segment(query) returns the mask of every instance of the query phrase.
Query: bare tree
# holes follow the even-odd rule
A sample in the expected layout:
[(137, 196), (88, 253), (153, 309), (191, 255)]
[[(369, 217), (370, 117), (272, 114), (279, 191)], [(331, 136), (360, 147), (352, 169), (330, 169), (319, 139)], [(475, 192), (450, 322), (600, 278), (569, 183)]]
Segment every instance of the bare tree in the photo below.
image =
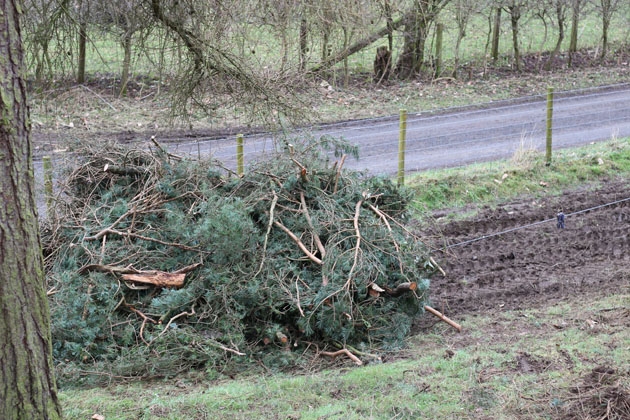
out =
[(617, 12), (622, 4), (622, 0), (591, 0), (591, 2), (602, 19), (602, 44), (599, 58), (600, 62), (603, 62), (606, 56), (609, 46), (608, 35), (610, 24), (614, 14)]
[(566, 20), (569, 8), (569, 0), (546, 0), (544, 3), (545, 7), (554, 11), (558, 30), (558, 36), (555, 47), (550, 54), (544, 65), (544, 70), (550, 71), (554, 60), (559, 53), (565, 36)]
[(454, 0), (455, 14), (455, 19), (457, 26), (457, 35), (455, 47), (453, 77), (457, 78), (459, 66), (461, 42), (466, 35), (467, 26), (470, 19), (479, 10), (480, 4), (478, 0)]
[(504, 8), (510, 15), (512, 33), (513, 53), (513, 67), (519, 72), (523, 71), (522, 70), (521, 56), (519, 42), (519, 21), (523, 15), (523, 11), (527, 10), (528, 0), (506, 0)]

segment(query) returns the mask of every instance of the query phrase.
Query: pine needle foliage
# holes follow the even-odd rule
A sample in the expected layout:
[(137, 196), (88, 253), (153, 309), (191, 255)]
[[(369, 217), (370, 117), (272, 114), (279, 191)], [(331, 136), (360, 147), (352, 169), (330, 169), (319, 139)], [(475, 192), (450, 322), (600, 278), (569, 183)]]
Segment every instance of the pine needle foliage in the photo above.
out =
[[(192, 368), (218, 369), (259, 361), (270, 367), (291, 366), (314, 354), (315, 349), (344, 346), (376, 352), (401, 346), (414, 318), (423, 311), (428, 285), (427, 248), (404, 227), (411, 195), (387, 179), (341, 169), (334, 155), (357, 152), (342, 142), (330, 140), (287, 145), (271, 159), (251, 166), (243, 177), (230, 176), (217, 161), (179, 159), (158, 150), (131, 149), (115, 144), (79, 146), (61, 189), (55, 214), (44, 234), (49, 287), (56, 292), (50, 295), (55, 358), (71, 377), (82, 378), (84, 372), (103, 371), (124, 378), (174, 375)], [(127, 271), (156, 270), (171, 273), (191, 265), (183, 287), (176, 289), (140, 285), (122, 280), (120, 273)], [(392, 292), (398, 285), (413, 283), (418, 288), (399, 294)]]

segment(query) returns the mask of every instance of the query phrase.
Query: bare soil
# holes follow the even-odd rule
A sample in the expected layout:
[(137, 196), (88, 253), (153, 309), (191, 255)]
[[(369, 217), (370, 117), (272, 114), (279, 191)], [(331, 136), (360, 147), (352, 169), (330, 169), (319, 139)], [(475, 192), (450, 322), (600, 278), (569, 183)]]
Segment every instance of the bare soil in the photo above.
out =
[[(451, 248), (441, 254), (439, 260), (447, 275), (435, 274), (431, 284), (433, 305), (447, 313), (460, 314), (486, 309), (501, 310), (526, 308), (538, 304), (550, 305), (555, 301), (576, 295), (605, 294), (630, 289), (630, 200), (622, 203), (567, 217), (565, 229), (558, 229), (554, 221), (491, 237), (465, 245)], [(530, 199), (511, 203), (492, 209), (486, 208), (469, 220), (453, 222), (443, 227), (440, 243), (454, 244), (555, 217), (560, 208), (566, 214), (630, 197), (630, 184), (626, 181), (610, 183), (600, 189), (568, 191), (559, 196), (534, 201)]]

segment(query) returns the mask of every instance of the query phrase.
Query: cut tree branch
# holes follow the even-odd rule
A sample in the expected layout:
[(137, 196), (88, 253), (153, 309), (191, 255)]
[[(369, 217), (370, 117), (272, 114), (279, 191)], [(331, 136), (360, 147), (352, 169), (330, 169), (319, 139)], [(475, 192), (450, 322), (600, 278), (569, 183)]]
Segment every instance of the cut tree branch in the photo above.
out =
[(310, 259), (314, 262), (320, 265), (323, 264), (322, 260), (318, 258), (308, 250), (298, 237), (294, 234), (287, 228), (283, 224), (276, 220), (275, 219), (273, 223), (281, 229), (295, 241), (298, 246), (306, 255)]
[(426, 306), (425, 304), (424, 309), (431, 313), (446, 323), (450, 325), (456, 329), (461, 333), (462, 329), (461, 325), (443, 315), (442, 313), (427, 305)]
[(398, 297), (406, 293), (414, 291), (417, 289), (417, 282), (406, 282), (400, 284), (393, 289), (385, 288), (385, 294), (391, 297)]
[(333, 352), (322, 351), (320, 354), (326, 356), (333, 358), (333, 359), (340, 355), (345, 355), (358, 365), (361, 366), (363, 363), (358, 357), (351, 353), (348, 349), (344, 348), (343, 349)]
[(305, 217), (310, 228), (312, 232), (313, 238), (320, 253), (323, 260), (326, 254), (326, 251), (313, 225), (312, 220), (309, 213), (306, 205), (305, 198), (303, 192), (300, 192), (300, 197), (302, 206), (304, 210)]

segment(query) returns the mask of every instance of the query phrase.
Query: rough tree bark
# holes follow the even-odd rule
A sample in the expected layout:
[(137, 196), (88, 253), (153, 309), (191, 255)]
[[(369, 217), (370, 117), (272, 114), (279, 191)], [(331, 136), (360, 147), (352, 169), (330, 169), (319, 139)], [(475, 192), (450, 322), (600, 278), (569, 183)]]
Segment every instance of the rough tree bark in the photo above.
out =
[(85, 73), (86, 55), (87, 33), (87, 23), (85, 13), (83, 9), (84, 3), (83, 1), (79, 1), (79, 22), (79, 43), (78, 60), (77, 83), (81, 84), (85, 82)]
[(4, 420), (42, 419), (61, 419), (61, 410), (57, 395), (53, 369), (49, 314), (37, 217), (35, 209), (33, 173), (24, 77), (23, 54), (19, 21), (21, 12), (16, 0), (0, 0), (0, 252), (0, 418)]

